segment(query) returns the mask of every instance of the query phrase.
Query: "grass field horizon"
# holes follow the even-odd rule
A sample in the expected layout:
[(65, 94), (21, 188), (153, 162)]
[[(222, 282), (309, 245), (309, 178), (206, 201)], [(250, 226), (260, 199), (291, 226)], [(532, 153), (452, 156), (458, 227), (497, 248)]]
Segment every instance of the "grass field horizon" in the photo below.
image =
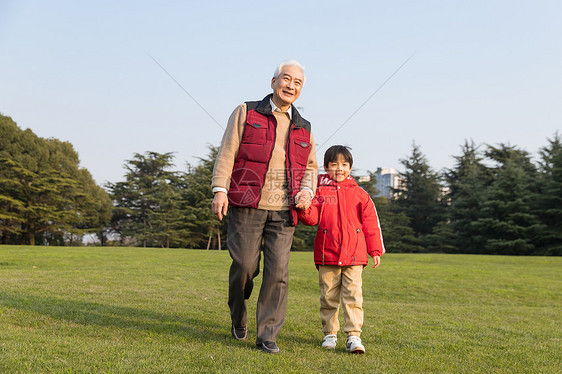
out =
[(292, 252), (291, 257), (287, 319), (277, 342), (283, 353), (269, 356), (255, 349), (255, 308), (262, 275), (256, 279), (254, 291), (248, 303), (249, 341), (238, 342), (231, 339), (229, 311), (226, 303), (230, 258), (227, 251), (175, 249), (100, 247), (54, 247), (0, 246), (0, 373), (34, 372), (127, 373), (145, 372), (322, 373), (397, 373), (432, 372), (559, 373), (562, 366), (562, 258), (429, 254), (386, 254), (379, 269), (365, 268), (363, 279), (365, 320), (362, 337), (367, 353), (359, 356), (347, 354), (344, 347), (345, 335), (340, 331), (336, 352), (322, 351), (317, 273), (310, 252)]

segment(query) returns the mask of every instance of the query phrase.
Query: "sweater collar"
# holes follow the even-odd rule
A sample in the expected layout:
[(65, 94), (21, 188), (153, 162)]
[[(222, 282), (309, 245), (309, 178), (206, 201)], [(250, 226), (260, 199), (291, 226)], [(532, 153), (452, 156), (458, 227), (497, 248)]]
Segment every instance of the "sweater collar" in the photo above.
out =
[(287, 114), (292, 121), (292, 110), (289, 110), (285, 112), (281, 110), (281, 109), (276, 106), (271, 97), (270, 98), (270, 105), (272, 108), (272, 113), (276, 111), (282, 113), (287, 113)]
[[(263, 99), (259, 103), (256, 109), (260, 114), (267, 115), (271, 116), (273, 108), (271, 104), (272, 102), (272, 98), (273, 94), (269, 94)], [(296, 127), (305, 127), (309, 122), (302, 118), (300, 114), (294, 105), (291, 105), (291, 114), (289, 115), (292, 121)]]

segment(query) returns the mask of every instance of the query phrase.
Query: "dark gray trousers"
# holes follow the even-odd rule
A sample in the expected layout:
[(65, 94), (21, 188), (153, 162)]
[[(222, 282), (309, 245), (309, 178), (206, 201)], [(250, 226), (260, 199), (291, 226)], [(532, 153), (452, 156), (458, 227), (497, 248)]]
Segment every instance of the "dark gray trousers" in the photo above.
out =
[(231, 313), (232, 322), (235, 327), (243, 327), (247, 325), (246, 300), (250, 297), (253, 287), (253, 280), (259, 273), (260, 257), (260, 249), (263, 249), (264, 264), (262, 284), (258, 298), (256, 315), (257, 327), (257, 344), (267, 340), (275, 342), (285, 320), (288, 289), (288, 265), (295, 226), (290, 226), (289, 211), (271, 211), (248, 208), (231, 207), (229, 214), (227, 245), (232, 261), (229, 274), (229, 292), (228, 303)]

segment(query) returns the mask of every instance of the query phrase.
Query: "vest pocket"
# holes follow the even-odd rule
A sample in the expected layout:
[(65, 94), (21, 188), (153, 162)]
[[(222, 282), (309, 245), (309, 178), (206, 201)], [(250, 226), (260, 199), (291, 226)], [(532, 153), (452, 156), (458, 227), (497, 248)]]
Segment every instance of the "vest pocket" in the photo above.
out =
[(293, 144), (294, 153), (295, 157), (295, 161), (300, 165), (306, 167), (308, 160), (310, 149), (311, 144), (307, 140), (299, 139), (294, 139)]
[(245, 126), (241, 142), (245, 144), (255, 144), (262, 145), (266, 143), (267, 137), (267, 126), (252, 122), (247, 122)]

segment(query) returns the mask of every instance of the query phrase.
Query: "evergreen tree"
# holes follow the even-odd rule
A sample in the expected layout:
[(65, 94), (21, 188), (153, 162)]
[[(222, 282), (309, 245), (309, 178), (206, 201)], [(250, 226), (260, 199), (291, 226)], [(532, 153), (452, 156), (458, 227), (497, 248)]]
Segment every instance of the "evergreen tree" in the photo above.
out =
[(486, 201), (481, 205), (482, 217), (478, 218), (475, 224), (476, 228), (482, 235), (485, 244), (484, 253), (494, 254), (517, 255), (531, 254), (534, 250), (534, 245), (532, 240), (536, 233), (538, 221), (532, 210), (532, 202), (535, 197), (535, 188), (536, 172), (526, 152), (509, 146), (502, 145), (501, 148), (490, 147), (487, 155), (501, 163), (495, 170), (495, 179), (488, 189), (486, 195)]
[(152, 210), (152, 215), (151, 219), (152, 225), (155, 228), (153, 238), (155, 243), (160, 243), (160, 245), (167, 248), (174, 247), (180, 247), (182, 243), (181, 236), (181, 229), (184, 219), (180, 210), (180, 202), (179, 179), (181, 178), (178, 173), (174, 173), (163, 183), (158, 184), (158, 188), (154, 191), (153, 196), (157, 209)]
[(485, 153), (486, 157), (496, 162), (498, 166), (497, 168), (491, 170), (498, 172), (510, 161), (517, 163), (528, 176), (533, 178), (537, 178), (537, 171), (536, 166), (532, 163), (528, 152), (508, 144), (501, 143), (496, 147), (489, 145)]
[(111, 183), (107, 185), (115, 204), (111, 225), (111, 231), (119, 235), (121, 244), (149, 246), (205, 248), (210, 240), (213, 247), (218, 247), (219, 234), (222, 241), (226, 240), (226, 228), (227, 220), (218, 221), (211, 211), (211, 202), (214, 197), (211, 188), (212, 171), (219, 148), (211, 147), (207, 158), (200, 158), (199, 164), (195, 166), (188, 164), (188, 169), (185, 173), (167, 170), (172, 166), (172, 155), (147, 152), (143, 155), (135, 154), (134, 159), (127, 161), (126, 167), (127, 171), (125, 182)]
[(393, 204), (397, 212), (406, 214), (410, 221), (410, 226), (413, 230), (416, 237), (423, 241), (427, 235), (431, 234), (436, 224), (442, 220), (443, 216), (443, 202), (440, 184), (438, 174), (433, 171), (418, 146), (414, 143), (412, 149), (412, 153), (409, 158), (400, 160), (405, 169), (404, 173), (400, 173), (401, 183), (399, 189), (392, 189), (397, 196)]
[(205, 158), (199, 158), (199, 164), (195, 166), (188, 164), (188, 169), (183, 179), (184, 187), (181, 194), (181, 199), (183, 203), (182, 209), (185, 215), (193, 218), (184, 223), (184, 228), (185, 233), (184, 237), (189, 245), (195, 248), (206, 248), (208, 244), (217, 249), (220, 234), (221, 245), (224, 249), (227, 231), (228, 215), (220, 222), (212, 212), (211, 207), (211, 203), (214, 197), (211, 187), (214, 164), (218, 153), (219, 147), (209, 146), (209, 155)]
[[(24, 213), (26, 206), (25, 202), (19, 194), (20, 190), (20, 178), (27, 182), (35, 175), (17, 163), (7, 158), (0, 158), (0, 233), (1, 231), (0, 244), (12, 243), (12, 239), (20, 236), (23, 230), (23, 225), (25, 224)], [(29, 184), (24, 183), (24, 188)]]
[(410, 225), (410, 218), (403, 212), (396, 209), (392, 200), (389, 201), (386, 197), (382, 196), (374, 199), (381, 226), (381, 229), (386, 250), (392, 253), (414, 253), (423, 252), (424, 249), (419, 238), (416, 237), (414, 231)]
[(465, 175), (458, 180), (455, 184), (457, 192), (451, 199), (451, 205), (448, 211), (448, 215), (451, 229), (454, 234), (453, 242), (457, 250), (462, 253), (481, 253), (485, 244), (484, 237), (476, 223), (479, 219), (484, 217), (485, 212), (481, 209), (487, 198), (487, 189), (486, 182), (483, 171), (480, 165), (475, 164), (468, 168)]
[(115, 243), (116, 234), (119, 245), (136, 245), (135, 237), (136, 233), (135, 221), (137, 218), (137, 201), (139, 197), (134, 188), (133, 184), (127, 180), (123, 182), (107, 183), (105, 187), (108, 191), (113, 203), (112, 215), (108, 229), (106, 230), (107, 236), (112, 237), (112, 244)]
[(78, 177), (79, 185), (79, 192), (75, 199), (75, 203), (81, 213), (76, 215), (75, 227), (79, 230), (78, 234), (89, 233), (95, 233), (99, 238), (101, 245), (105, 245), (106, 241), (106, 237), (103, 230), (110, 221), (112, 212), (112, 202), (107, 192), (95, 183), (89, 171), (85, 169), (80, 169)]
[(483, 251), (484, 242), (480, 231), (476, 228), (475, 223), (482, 215), (482, 205), (485, 199), (485, 192), (492, 179), (489, 170), (482, 164), (483, 159), (475, 143), (466, 141), (461, 148), (462, 154), (454, 157), (456, 161), (454, 168), (446, 171), (445, 176), (449, 189), (447, 199), (450, 205), (447, 211), (448, 229), (442, 223), (440, 231), (448, 237), (443, 239), (447, 252), (474, 253), (479, 253)]
[(556, 132), (552, 139), (548, 139), (549, 145), (540, 149), (541, 160), (539, 161), (540, 169), (539, 187), (540, 191), (536, 199), (535, 209), (539, 218), (541, 223), (541, 227), (535, 240), (538, 246), (536, 254), (562, 256), (562, 142), (559, 134)]
[(177, 178), (177, 173), (167, 170), (173, 166), (173, 153), (160, 154), (155, 152), (145, 152), (145, 155), (136, 153), (132, 159), (126, 161), (125, 167), (127, 171), (126, 182), (108, 183), (106, 187), (109, 191), (114, 202), (114, 209), (111, 226), (114, 232), (118, 234), (122, 243), (131, 240), (145, 247), (158, 246), (162, 247), (169, 246), (171, 238), (171, 225), (177, 221), (177, 211), (173, 208), (176, 203), (177, 193), (174, 185)]
[(0, 115), (0, 201), (0, 239), (2, 243), (55, 244), (64, 244), (68, 242), (81, 242), (82, 235), (86, 232), (98, 230), (106, 223), (110, 202), (103, 190), (96, 185), (87, 170), (80, 168), (78, 155), (70, 143), (52, 139), (44, 139), (37, 136), (29, 129), (23, 131), (8, 117)]

